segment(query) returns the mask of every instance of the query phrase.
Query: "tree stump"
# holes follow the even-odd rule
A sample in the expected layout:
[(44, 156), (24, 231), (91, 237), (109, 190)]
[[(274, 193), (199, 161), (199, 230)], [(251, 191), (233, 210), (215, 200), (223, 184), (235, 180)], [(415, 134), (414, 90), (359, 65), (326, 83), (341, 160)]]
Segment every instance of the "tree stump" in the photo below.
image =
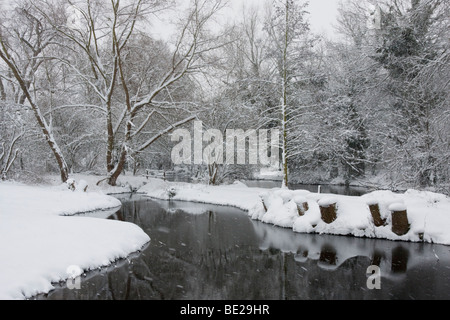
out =
[(299, 205), (298, 203), (297, 206), (298, 212), (300, 216), (303, 216), (308, 209), (309, 211), (309, 207), (308, 202), (304, 201), (306, 202), (303, 202)]
[(370, 212), (375, 226), (377, 227), (384, 226), (386, 223), (386, 219), (382, 219), (381, 216), (379, 207), (378, 203), (371, 203), (367, 204), (369, 205)]
[(330, 199), (324, 198), (326, 199), (322, 199), (318, 202), (321, 214), (321, 218), (325, 223), (329, 224), (333, 222), (337, 218), (336, 207), (336, 203), (337, 201), (333, 198), (334, 199)]
[(293, 199), (297, 206), (298, 215), (301, 216), (303, 216), (308, 209), (309, 211), (309, 206), (307, 200), (303, 198), (298, 197)]
[(405, 234), (409, 231), (410, 225), (408, 221), (407, 214), (406, 206), (404, 204), (400, 203), (394, 203), (389, 206), (389, 210), (391, 211), (392, 219), (392, 232), (400, 236)]

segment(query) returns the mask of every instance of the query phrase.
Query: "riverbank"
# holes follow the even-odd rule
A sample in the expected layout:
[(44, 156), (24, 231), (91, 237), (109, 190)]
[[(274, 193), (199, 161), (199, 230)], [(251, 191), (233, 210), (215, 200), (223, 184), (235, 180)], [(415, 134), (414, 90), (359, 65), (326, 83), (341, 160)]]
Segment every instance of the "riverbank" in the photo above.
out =
[[(247, 212), (251, 218), (269, 224), (291, 229), (295, 232), (344, 235), (395, 240), (436, 243), (450, 245), (450, 198), (442, 194), (423, 191), (409, 190), (403, 193), (394, 193), (390, 191), (374, 191), (361, 196), (350, 196), (275, 188), (249, 187), (239, 181), (230, 185), (212, 186), (179, 182), (172, 182), (139, 176), (120, 176), (120, 186), (112, 187), (105, 183), (95, 184), (103, 177), (84, 174), (73, 175), (75, 191), (71, 191), (55, 177), (50, 177), (45, 185), (28, 186), (10, 182), (0, 182), (0, 247), (3, 257), (0, 261), (0, 299), (22, 299), (52, 290), (54, 282), (63, 282), (69, 277), (68, 268), (76, 265), (83, 271), (99, 268), (139, 250), (149, 241), (149, 236), (134, 224), (112, 220), (73, 216), (81, 212), (110, 209), (115, 212), (121, 204), (119, 200), (108, 195), (136, 191), (156, 199), (185, 201), (236, 207)], [(409, 226), (408, 232), (400, 236), (392, 232), (391, 204), (407, 209)], [(319, 204), (336, 203), (337, 217), (331, 224), (322, 221)], [(375, 227), (368, 205), (373, 203), (379, 204), (380, 217), (386, 225)], [(299, 216), (297, 203), (306, 203), (308, 208), (304, 210), (303, 216)]]
[(120, 208), (121, 202), (114, 197), (98, 192), (71, 191), (65, 185), (51, 186), (30, 186), (9, 182), (0, 182), (0, 251), (2, 255), (0, 262), (0, 299), (4, 300), (29, 298), (39, 293), (46, 293), (54, 288), (53, 283), (65, 281), (71, 276), (76, 277), (82, 272), (108, 265), (115, 261), (141, 249), (151, 239), (138, 226), (125, 222), (79, 216), (73, 216), (79, 213), (110, 209), (114, 212)]
[[(301, 174), (295, 174), (291, 175), (289, 181), (290, 185), (311, 185), (342, 186), (368, 189), (375, 190), (389, 190), (397, 192), (405, 192), (410, 189), (413, 188), (410, 183), (400, 178), (393, 176), (391, 172), (383, 170), (379, 170), (378, 174), (374, 175), (367, 173), (364, 177), (354, 178), (348, 180), (341, 177), (331, 178), (328, 172), (326, 172), (322, 175), (315, 171), (302, 171)], [(262, 168), (259, 172), (254, 175), (255, 180), (278, 181), (281, 185), (282, 177), (282, 172), (278, 170)], [(446, 194), (450, 196), (450, 183), (445, 184), (441, 183), (439, 187), (428, 187), (424, 190), (427, 191)]]
[[(206, 185), (164, 181), (159, 179), (149, 179), (147, 184), (137, 190), (153, 198), (167, 200), (177, 200), (231, 206), (247, 211), (251, 218), (275, 225), (291, 229), (296, 232), (325, 234), (344, 235), (395, 240), (436, 243), (450, 245), (450, 198), (445, 195), (426, 191), (408, 190), (403, 193), (396, 193), (385, 190), (374, 191), (361, 196), (346, 196), (333, 194), (315, 193), (304, 190), (290, 190), (278, 188), (267, 189), (263, 188), (250, 188), (239, 181), (231, 185), (219, 186), (210, 186)], [(405, 234), (399, 235), (392, 231), (392, 218), (391, 211), (399, 208), (407, 210), (408, 229)], [(329, 204), (335, 204), (337, 217), (330, 224), (322, 220), (320, 206), (327, 206)], [(379, 215), (384, 224), (380, 226), (375, 226), (368, 204), (377, 204), (379, 208)], [(300, 217), (298, 210), (297, 203), (307, 203), (307, 208)]]

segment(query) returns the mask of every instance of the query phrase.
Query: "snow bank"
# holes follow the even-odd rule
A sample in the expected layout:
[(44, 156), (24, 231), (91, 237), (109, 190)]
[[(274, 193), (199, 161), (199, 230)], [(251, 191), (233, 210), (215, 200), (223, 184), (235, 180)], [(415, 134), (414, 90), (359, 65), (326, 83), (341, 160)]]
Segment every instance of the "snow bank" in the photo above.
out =
[(281, 181), (283, 177), (283, 172), (281, 171), (277, 168), (261, 168), (259, 172), (254, 175), (255, 179), (262, 180), (274, 180)]
[[(104, 194), (113, 194), (128, 193), (134, 191), (147, 183), (147, 179), (141, 175), (137, 175), (135, 176), (127, 172), (126, 174), (121, 174), (118, 179), (116, 186), (111, 186), (107, 184), (106, 177), (105, 175), (98, 175), (78, 173), (70, 175), (72, 179), (76, 182), (77, 190), (83, 188), (87, 187), (86, 191), (93, 192), (91, 191), (98, 192)], [(44, 177), (48, 183), (56, 187), (60, 185), (60, 177), (57, 175), (48, 175)]]
[(69, 266), (76, 266), (85, 271), (108, 265), (115, 260), (126, 257), (131, 253), (141, 249), (150, 239), (137, 225), (118, 221), (77, 216), (61, 216), (109, 208), (118, 208), (121, 204), (119, 200), (103, 194), (92, 192), (73, 192), (64, 187), (33, 187), (4, 182), (0, 186), (0, 299), (23, 299), (41, 293), (45, 293), (53, 289), (52, 283), (66, 280), (71, 275), (68, 271)]
[(172, 182), (151, 178), (146, 185), (138, 189), (138, 193), (144, 193), (151, 197), (164, 200), (174, 200), (195, 202), (219, 205), (233, 206), (246, 211), (253, 210), (253, 206), (260, 201), (259, 194), (268, 190), (263, 188), (249, 188), (239, 181), (234, 184), (219, 186), (210, 186), (202, 184), (195, 184), (180, 182)]
[[(444, 195), (425, 191), (409, 190), (404, 193), (396, 193), (384, 190), (375, 191), (359, 197), (327, 194), (312, 193), (305, 190), (299, 190), (251, 188), (239, 183), (222, 186), (211, 186), (196, 184), (168, 182), (157, 179), (151, 179), (147, 184), (138, 190), (153, 198), (169, 200), (179, 200), (233, 206), (247, 211), (251, 218), (282, 227), (292, 228), (294, 232), (345, 235), (350, 235), (359, 237), (380, 238), (392, 240), (415, 241), (422, 241), (450, 245), (450, 198)], [(406, 208), (410, 227), (406, 234), (400, 236), (392, 232), (391, 210), (398, 211)], [(327, 207), (336, 204), (337, 218), (331, 223), (325, 223), (321, 218), (320, 206)], [(369, 204), (378, 204), (381, 218), (385, 220), (386, 224), (379, 227), (375, 227), (369, 208)], [(308, 208), (303, 215), (299, 215), (298, 206), (299, 202), (306, 202)]]

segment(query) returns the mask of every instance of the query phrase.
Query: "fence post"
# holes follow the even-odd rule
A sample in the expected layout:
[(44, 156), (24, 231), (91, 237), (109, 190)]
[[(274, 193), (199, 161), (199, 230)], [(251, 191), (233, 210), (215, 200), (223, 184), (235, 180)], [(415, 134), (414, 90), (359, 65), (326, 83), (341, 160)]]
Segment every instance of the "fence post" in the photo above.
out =
[(301, 197), (296, 197), (292, 200), (296, 203), (297, 209), (299, 216), (303, 216), (308, 209), (309, 211), (309, 206), (307, 201), (305, 198)]
[(389, 206), (389, 210), (391, 211), (392, 219), (392, 228), (391, 230), (396, 234), (400, 236), (406, 234), (409, 230), (410, 226), (408, 221), (407, 214), (406, 206), (402, 203), (394, 203)]
[(337, 201), (335, 198), (323, 198), (318, 202), (321, 214), (321, 219), (326, 223), (332, 223), (337, 217), (337, 209), (336, 205)]
[(368, 202), (369, 209), (375, 226), (377, 227), (384, 226), (386, 223), (386, 219), (382, 219), (381, 216), (379, 206), (380, 205), (376, 202)]
[(268, 210), (266, 204), (265, 204), (263, 195), (259, 195), (260, 198), (264, 209), (266, 213)]

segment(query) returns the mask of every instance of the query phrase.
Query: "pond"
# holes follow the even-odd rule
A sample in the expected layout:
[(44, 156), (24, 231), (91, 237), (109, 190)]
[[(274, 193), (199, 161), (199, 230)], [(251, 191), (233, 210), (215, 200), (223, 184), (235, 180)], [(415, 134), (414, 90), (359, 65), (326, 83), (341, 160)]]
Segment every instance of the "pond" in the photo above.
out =
[[(72, 289), (62, 286), (45, 295), (39, 295), (35, 299), (76, 299), (191, 300), (289, 300), (308, 299), (312, 300), (337, 299), (450, 299), (450, 247), (440, 245), (314, 234), (301, 234), (250, 219), (245, 212), (235, 208), (175, 201), (157, 201), (135, 194), (119, 197), (124, 206), (108, 218), (132, 222), (140, 226), (151, 237), (151, 241), (142, 251), (107, 268), (89, 272), (82, 279), (80, 289)], [(368, 285), (370, 279), (366, 269), (373, 264), (379, 267), (379, 289), (370, 289)]]

